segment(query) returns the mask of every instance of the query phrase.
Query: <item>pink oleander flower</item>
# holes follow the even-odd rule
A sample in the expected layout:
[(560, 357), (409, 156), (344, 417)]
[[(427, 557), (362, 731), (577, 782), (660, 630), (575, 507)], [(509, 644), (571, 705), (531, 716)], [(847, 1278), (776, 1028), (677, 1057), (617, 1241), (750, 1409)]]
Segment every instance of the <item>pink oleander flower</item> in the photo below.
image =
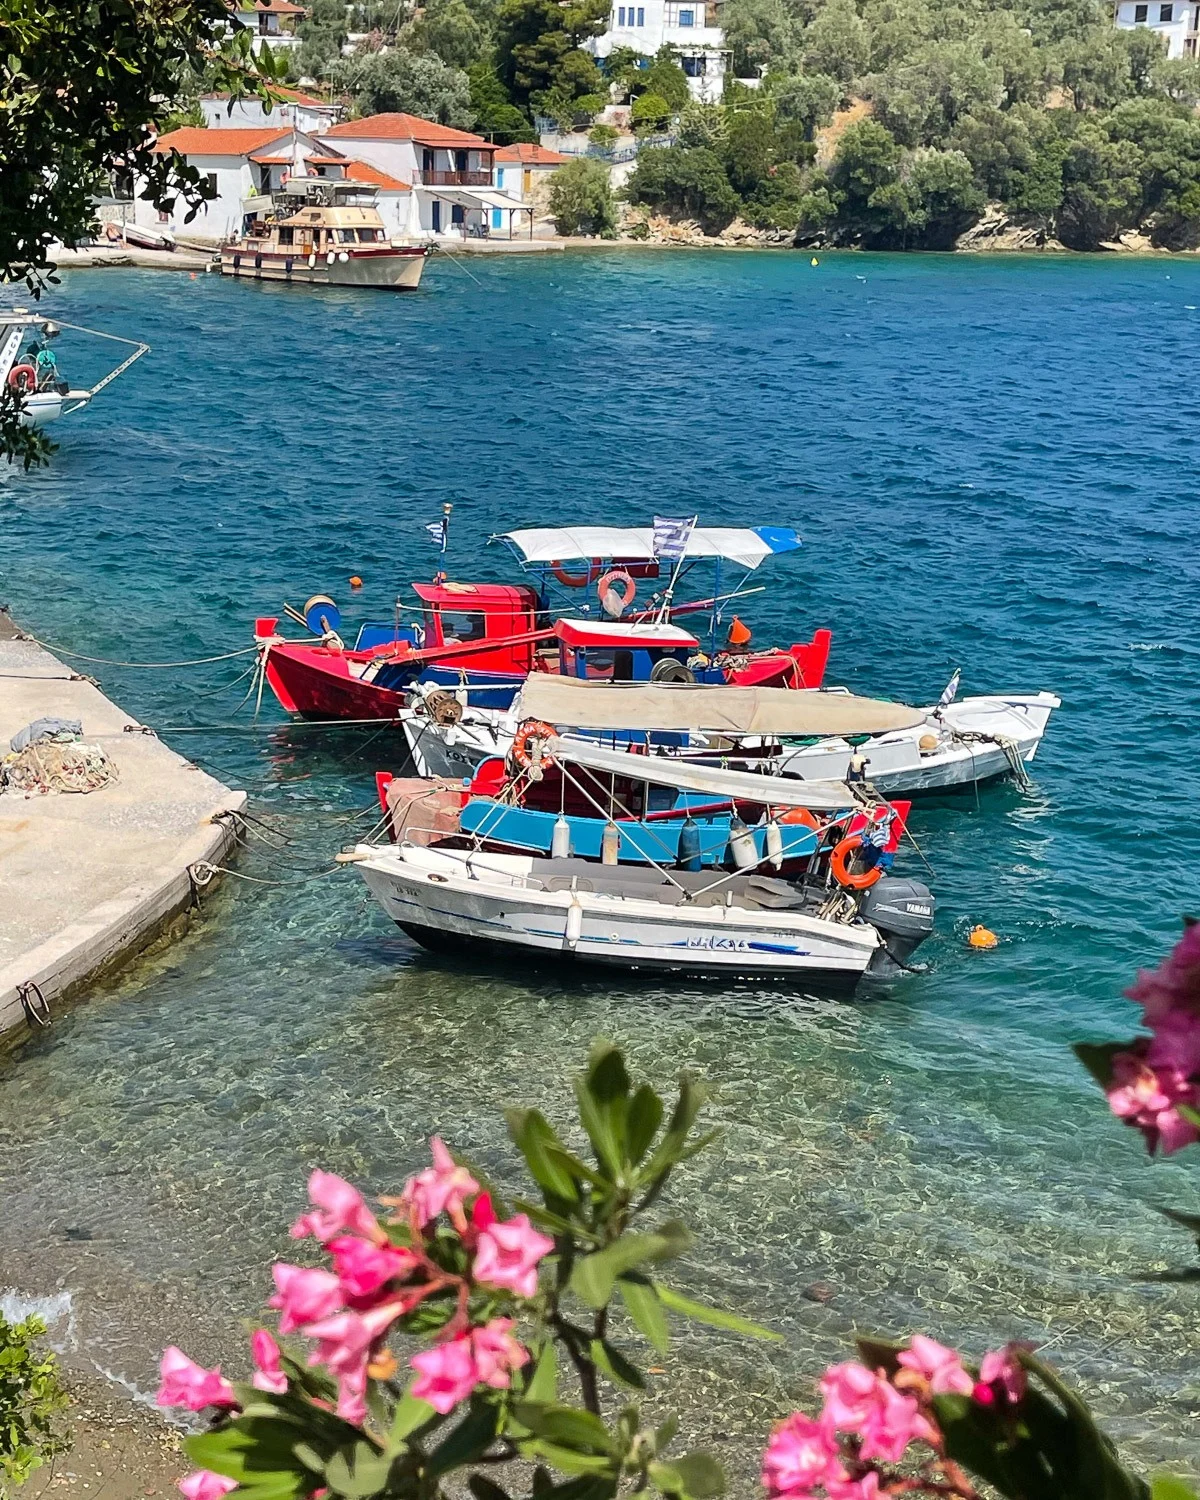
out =
[(376, 1243), (386, 1242), (386, 1236), (375, 1215), (370, 1211), (360, 1193), (350, 1184), (335, 1174), (314, 1170), (308, 1180), (308, 1193), (315, 1210), (302, 1216), (292, 1226), (290, 1233), (293, 1238), (304, 1238), (310, 1234), (324, 1244), (343, 1231), (357, 1233)]
[(470, 1219), (471, 1228), (476, 1235), (490, 1228), (497, 1220), (490, 1194), (485, 1191), (479, 1193), (473, 1202)]
[(470, 1336), (465, 1336), (437, 1345), (412, 1357), (410, 1364), (419, 1374), (411, 1388), (412, 1395), (429, 1403), (438, 1413), (445, 1415), (471, 1394), (480, 1379)]
[(829, 1486), (848, 1477), (841, 1461), (841, 1451), (833, 1433), (815, 1420), (797, 1411), (775, 1427), (763, 1457), (762, 1482), (770, 1496), (785, 1500), (809, 1500), (816, 1485), (824, 1485), (830, 1494)]
[(280, 1333), (287, 1334), (304, 1325), (329, 1317), (344, 1305), (343, 1290), (338, 1277), (327, 1271), (303, 1268), (285, 1263), (276, 1263), (271, 1267), (278, 1293), (270, 1298), (267, 1305), (281, 1312), (279, 1327)]
[(1177, 1111), (1179, 1103), (1200, 1109), (1200, 1085), (1194, 1084), (1177, 1069), (1151, 1067), (1145, 1059), (1145, 1043), (1138, 1050), (1116, 1053), (1112, 1060), (1112, 1075), (1107, 1097), (1112, 1113), (1143, 1132), (1151, 1154), (1160, 1146), (1164, 1154), (1169, 1154), (1200, 1139), (1200, 1131)]
[(910, 1443), (920, 1440), (935, 1445), (941, 1435), (922, 1414), (917, 1399), (895, 1389), (887, 1380), (879, 1376), (874, 1403), (858, 1431), (861, 1435), (860, 1458), (899, 1462)]
[(882, 1493), (880, 1489), (880, 1478), (878, 1472), (872, 1469), (856, 1479), (836, 1480), (828, 1481), (826, 1487), (828, 1500), (878, 1500)]
[(1200, 1013), (1200, 923), (1186, 929), (1173, 950), (1156, 970), (1140, 971), (1134, 984), (1125, 994), (1142, 1005), (1147, 1023), (1154, 1028), (1172, 1012), (1187, 1011), (1194, 1015)]
[(1175, 1010), (1153, 1024), (1153, 1034), (1146, 1048), (1146, 1062), (1157, 1071), (1168, 1070), (1191, 1078), (1200, 1072), (1200, 1013), (1184, 1010)]
[(418, 1224), (425, 1225), (445, 1211), (452, 1216), (461, 1216), (467, 1198), (480, 1191), (479, 1185), (466, 1168), (456, 1165), (440, 1137), (431, 1138), (432, 1166), (408, 1179), (401, 1197), (413, 1212)]
[(302, 1330), (306, 1337), (318, 1340), (318, 1347), (309, 1357), (309, 1365), (325, 1364), (336, 1375), (352, 1374), (368, 1363), (372, 1348), (404, 1309), (402, 1301), (394, 1300), (364, 1312), (346, 1311), (307, 1326)]
[(367, 1417), (367, 1408), (365, 1398), (367, 1382), (367, 1367), (365, 1362), (352, 1370), (337, 1377), (338, 1397), (336, 1405), (336, 1414), (344, 1420), (359, 1425), (363, 1424)]
[(1010, 1343), (1000, 1350), (987, 1351), (981, 1363), (979, 1381), (973, 1390), (974, 1399), (982, 1405), (994, 1405), (999, 1398), (1011, 1405), (1017, 1405), (1024, 1396), (1027, 1384), (1026, 1371), (1016, 1357), (1017, 1349), (1032, 1348), (1027, 1344)]
[(231, 1407), (238, 1404), (231, 1384), (220, 1373), (219, 1367), (209, 1370), (196, 1364), (175, 1346), (169, 1346), (163, 1353), (160, 1364), (161, 1383), (155, 1402), (162, 1407), (180, 1407), (199, 1412), (208, 1406)]
[(859, 1431), (877, 1400), (878, 1376), (857, 1361), (848, 1361), (829, 1366), (819, 1383), (819, 1389), (824, 1399), (822, 1421), (831, 1431), (838, 1430), (852, 1432)]
[(927, 1381), (932, 1394), (956, 1393), (969, 1396), (974, 1385), (957, 1352), (922, 1334), (916, 1334), (911, 1339), (909, 1348), (898, 1353), (898, 1362), (901, 1366), (922, 1376)]
[(186, 1475), (178, 1481), (177, 1487), (188, 1500), (218, 1500), (238, 1487), (237, 1481), (207, 1470), (198, 1470)]
[(408, 1278), (420, 1264), (419, 1259), (411, 1250), (371, 1244), (355, 1236), (343, 1236), (331, 1240), (326, 1247), (332, 1256), (337, 1279), (346, 1300), (363, 1300), (371, 1298), (390, 1281)]
[(280, 1364), (280, 1348), (273, 1336), (266, 1329), (258, 1329), (251, 1337), (251, 1350), (256, 1372), (252, 1378), (252, 1383), (258, 1390), (281, 1395), (288, 1390), (288, 1379)]
[(477, 1282), (508, 1289), (525, 1298), (532, 1298), (537, 1294), (539, 1262), (553, 1249), (554, 1241), (534, 1230), (527, 1216), (521, 1213), (510, 1220), (494, 1223), (479, 1235), (472, 1275)]
[(497, 1318), (482, 1326), (473, 1329), (470, 1334), (471, 1346), (476, 1368), (477, 1382), (499, 1389), (510, 1388), (512, 1373), (524, 1366), (530, 1359), (529, 1351), (511, 1333), (513, 1319)]

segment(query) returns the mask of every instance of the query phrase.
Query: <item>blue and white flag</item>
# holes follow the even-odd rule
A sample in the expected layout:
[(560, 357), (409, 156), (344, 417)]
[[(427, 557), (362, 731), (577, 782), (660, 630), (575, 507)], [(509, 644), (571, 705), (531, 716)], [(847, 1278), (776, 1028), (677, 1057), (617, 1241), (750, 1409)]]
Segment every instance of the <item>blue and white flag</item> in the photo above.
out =
[(683, 558), (689, 540), (697, 520), (696, 516), (681, 518), (662, 517), (655, 515), (654, 520), (652, 547), (653, 555), (657, 558), (673, 562)]
[(425, 528), (431, 539), (443, 554), (447, 550), (448, 530), (447, 518), (443, 518), (440, 522), (427, 523)]
[(941, 695), (936, 706), (940, 709), (949, 706), (954, 700), (957, 694), (961, 677), (961, 668), (956, 668), (950, 680)]

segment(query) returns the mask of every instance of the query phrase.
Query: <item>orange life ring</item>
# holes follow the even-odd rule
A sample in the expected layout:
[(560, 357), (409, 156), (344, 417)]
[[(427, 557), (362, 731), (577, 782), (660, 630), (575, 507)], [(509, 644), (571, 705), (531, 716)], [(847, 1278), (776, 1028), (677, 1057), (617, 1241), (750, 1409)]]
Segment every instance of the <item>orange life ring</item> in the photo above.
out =
[(830, 857), (830, 867), (835, 879), (841, 886), (853, 890), (860, 891), (868, 889), (880, 879), (883, 872), (881, 866), (877, 864), (868, 870), (860, 872), (851, 872), (848, 866), (851, 858), (865, 842), (860, 834), (854, 834), (842, 839), (834, 848)]
[[(523, 722), (514, 738), (512, 748), (512, 756), (517, 765), (523, 768), (528, 768), (534, 763), (534, 757), (529, 748), (530, 741), (536, 739), (546, 743), (556, 735), (554, 727), (542, 721), (532, 719)], [(540, 764), (544, 767), (553, 763), (553, 756), (543, 753), (539, 756)]]
[(559, 561), (550, 564), (551, 570), (556, 578), (567, 587), (575, 588), (584, 587), (598, 579), (603, 569), (603, 559), (593, 558), (587, 569), (582, 575), (568, 572)]
[(10, 371), (8, 378), (8, 385), (15, 390), (23, 394), (36, 391), (38, 379), (36, 369), (28, 364), (19, 364)]
[(628, 608), (636, 597), (637, 587), (636, 583), (628, 571), (622, 568), (614, 568), (603, 574), (597, 582), (597, 595), (602, 605), (609, 590), (619, 582), (625, 584), (621, 597), (621, 612)]

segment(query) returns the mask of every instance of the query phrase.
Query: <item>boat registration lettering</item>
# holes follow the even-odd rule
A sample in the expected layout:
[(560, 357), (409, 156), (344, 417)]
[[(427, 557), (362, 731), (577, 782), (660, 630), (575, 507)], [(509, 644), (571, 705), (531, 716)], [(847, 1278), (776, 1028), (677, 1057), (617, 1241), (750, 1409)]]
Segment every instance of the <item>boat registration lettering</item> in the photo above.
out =
[(747, 940), (743, 938), (714, 935), (692, 936), (687, 939), (685, 946), (689, 949), (722, 950), (727, 951), (748, 952), (750, 946)]

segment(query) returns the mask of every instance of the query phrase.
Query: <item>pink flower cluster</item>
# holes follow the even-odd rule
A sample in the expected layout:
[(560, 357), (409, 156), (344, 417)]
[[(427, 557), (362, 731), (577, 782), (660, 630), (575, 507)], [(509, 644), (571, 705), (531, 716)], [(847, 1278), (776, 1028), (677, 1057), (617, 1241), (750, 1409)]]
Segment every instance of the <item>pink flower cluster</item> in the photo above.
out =
[[(498, 1222), (490, 1199), (466, 1169), (456, 1164), (440, 1138), (432, 1141), (433, 1165), (409, 1179), (395, 1204), (408, 1229), (410, 1245), (396, 1245), (356, 1189), (336, 1175), (314, 1170), (308, 1184), (312, 1210), (298, 1218), (291, 1231), (294, 1238), (314, 1237), (330, 1256), (332, 1271), (278, 1263), (272, 1268), (276, 1292), (267, 1305), (279, 1311), (279, 1333), (297, 1333), (316, 1342), (308, 1364), (325, 1366), (337, 1380), (337, 1414), (355, 1425), (365, 1421), (368, 1378), (389, 1376), (396, 1363), (383, 1346), (393, 1324), (434, 1293), (453, 1293), (457, 1308), (434, 1345), (410, 1360), (417, 1375), (411, 1392), (445, 1415), (480, 1385), (508, 1389), (512, 1375), (530, 1360), (527, 1349), (512, 1335), (513, 1320), (497, 1317), (480, 1326), (471, 1326), (467, 1308), (472, 1286), (507, 1291), (525, 1300), (537, 1296), (539, 1263), (553, 1249), (553, 1241), (535, 1230), (525, 1214)], [(218, 1369), (205, 1370), (173, 1346), (163, 1353), (158, 1403), (198, 1411), (209, 1406), (236, 1407), (236, 1393)], [(448, 1271), (427, 1254), (426, 1230), (441, 1214), (447, 1215), (473, 1260), (465, 1277)], [(289, 1389), (279, 1347), (270, 1333), (261, 1329), (253, 1335), (254, 1387), (279, 1394)], [(187, 1500), (215, 1500), (236, 1486), (218, 1475), (199, 1470), (180, 1482)]]
[(977, 1380), (972, 1377), (956, 1352), (923, 1335), (916, 1335), (898, 1357), (899, 1370), (889, 1379), (882, 1369), (874, 1371), (854, 1360), (829, 1367), (819, 1384), (824, 1406), (816, 1419), (796, 1412), (775, 1428), (763, 1459), (762, 1482), (773, 1500), (819, 1500), (819, 1491), (829, 1500), (873, 1500), (891, 1492), (879, 1465), (899, 1463), (912, 1443), (925, 1442), (938, 1456), (942, 1440), (930, 1405), (932, 1396), (952, 1393), (970, 1397), (983, 1406), (1019, 1401), (1024, 1392), (1024, 1371), (1015, 1357), (1015, 1345), (986, 1355)]
[(1107, 1098), (1115, 1115), (1143, 1132), (1149, 1149), (1169, 1154), (1200, 1139), (1200, 1130), (1178, 1110), (1181, 1104), (1200, 1111), (1200, 923), (1189, 927), (1178, 944), (1157, 970), (1141, 972), (1127, 994), (1141, 1005), (1151, 1037), (1138, 1039), (1128, 1050), (1114, 1054)]

